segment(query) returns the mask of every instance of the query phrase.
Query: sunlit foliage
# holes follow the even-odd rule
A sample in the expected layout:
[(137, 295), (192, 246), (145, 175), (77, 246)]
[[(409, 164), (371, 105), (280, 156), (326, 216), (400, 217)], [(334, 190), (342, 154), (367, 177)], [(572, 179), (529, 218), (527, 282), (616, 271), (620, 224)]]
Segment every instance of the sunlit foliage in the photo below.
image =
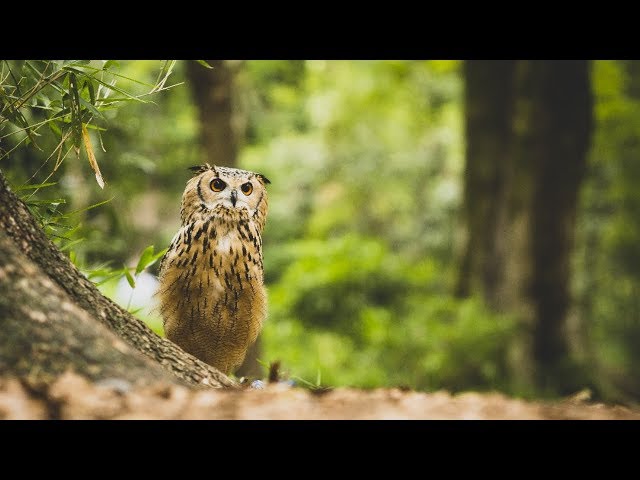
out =
[[(452, 61), (245, 61), (236, 79), (236, 124), (239, 133), (240, 165), (270, 177), (270, 211), (264, 238), (265, 271), (269, 295), (269, 317), (264, 330), (264, 364), (281, 359), (283, 371), (302, 383), (364, 386), (403, 385), (426, 390), (500, 389), (518, 394), (506, 380), (507, 338), (518, 333), (511, 319), (490, 313), (478, 299), (457, 300), (451, 294), (458, 262), (464, 145), (461, 62)], [(191, 166), (207, 160), (199, 157), (197, 111), (184, 76), (184, 62), (123, 61), (107, 67), (142, 84), (118, 77), (118, 88), (137, 98), (164, 82), (154, 93), (96, 113), (84, 103), (91, 102), (90, 87), (82, 88), (79, 114), (67, 113), (44, 125), (59, 125), (59, 131), (35, 131), (36, 148), (27, 134), (7, 134), (21, 128), (22, 118), (11, 118), (0, 132), (1, 168), (15, 187), (56, 182), (37, 191), (23, 190), (32, 202), (42, 201), (59, 214), (61, 244), (85, 271), (119, 269), (125, 264), (133, 273), (146, 246), (155, 244), (157, 252), (168, 244), (179, 221), (179, 201)], [(633, 62), (594, 61), (593, 84), (596, 97), (596, 129), (588, 174), (582, 191), (575, 259), (573, 326), (578, 330), (576, 349), (592, 367), (605, 393), (614, 396), (623, 388), (638, 399), (640, 390), (633, 373), (638, 365), (640, 260), (640, 198), (636, 187), (639, 181), (640, 77)], [(86, 148), (73, 122), (88, 123), (91, 143), (106, 186), (101, 190), (84, 151), (78, 160), (73, 147)], [(31, 124), (48, 120), (56, 92), (35, 98), (32, 108), (24, 109), (24, 121)], [(70, 153), (53, 173), (56, 155), (46, 163), (68, 127)], [(157, 313), (144, 316), (161, 334)], [(114, 280), (101, 287), (112, 296), (116, 290)], [(74, 100), (61, 98), (58, 113)], [(25, 68), (15, 61), (6, 63), (14, 69)], [(12, 82), (3, 69), (3, 84)], [(88, 206), (105, 201), (104, 205), (87, 210)], [(100, 69), (105, 63), (85, 64)]]

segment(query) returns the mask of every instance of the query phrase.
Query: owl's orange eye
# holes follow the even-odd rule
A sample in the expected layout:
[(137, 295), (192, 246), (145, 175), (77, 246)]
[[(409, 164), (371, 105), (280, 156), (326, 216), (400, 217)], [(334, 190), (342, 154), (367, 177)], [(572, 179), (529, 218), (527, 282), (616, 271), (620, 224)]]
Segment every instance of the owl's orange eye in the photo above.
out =
[(249, 182), (248, 182), (240, 186), (242, 192), (247, 196), (251, 194), (253, 190), (253, 187), (251, 183)]
[(220, 192), (226, 188), (227, 184), (219, 178), (214, 178), (216, 179), (213, 179), (210, 185), (211, 189), (216, 192)]

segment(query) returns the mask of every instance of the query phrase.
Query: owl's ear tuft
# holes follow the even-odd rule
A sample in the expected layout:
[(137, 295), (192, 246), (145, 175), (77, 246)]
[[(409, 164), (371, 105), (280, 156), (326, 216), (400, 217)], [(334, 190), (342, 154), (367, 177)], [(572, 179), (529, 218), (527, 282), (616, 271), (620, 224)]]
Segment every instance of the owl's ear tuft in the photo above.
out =
[(188, 169), (193, 172), (194, 175), (198, 175), (208, 170), (216, 170), (210, 166), (207, 162), (206, 164), (189, 167)]
[(270, 184), (271, 182), (268, 178), (261, 174), (258, 174), (256, 175), (263, 184)]

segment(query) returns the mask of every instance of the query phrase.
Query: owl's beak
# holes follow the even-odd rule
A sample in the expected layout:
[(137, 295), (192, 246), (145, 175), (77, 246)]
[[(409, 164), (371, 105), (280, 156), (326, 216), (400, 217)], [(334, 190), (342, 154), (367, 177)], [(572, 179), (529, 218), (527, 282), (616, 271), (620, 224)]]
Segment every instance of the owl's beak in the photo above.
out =
[(237, 192), (235, 189), (231, 191), (230, 195), (230, 199), (233, 206), (235, 207), (237, 200)]

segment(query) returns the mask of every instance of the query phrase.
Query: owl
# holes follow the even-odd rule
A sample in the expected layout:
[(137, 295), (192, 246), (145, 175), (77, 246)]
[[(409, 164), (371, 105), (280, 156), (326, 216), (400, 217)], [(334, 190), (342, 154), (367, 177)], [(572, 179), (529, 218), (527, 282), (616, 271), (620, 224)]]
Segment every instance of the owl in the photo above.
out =
[(242, 363), (248, 349), (258, 336), (266, 315), (266, 293), (264, 285), (262, 247), (262, 232), (265, 225), (268, 207), (266, 185), (271, 182), (261, 174), (239, 169), (206, 165), (191, 167), (194, 175), (187, 183), (181, 202), (181, 224), (160, 264), (158, 296), (166, 337), (188, 352), (225, 373), (230, 373)]

